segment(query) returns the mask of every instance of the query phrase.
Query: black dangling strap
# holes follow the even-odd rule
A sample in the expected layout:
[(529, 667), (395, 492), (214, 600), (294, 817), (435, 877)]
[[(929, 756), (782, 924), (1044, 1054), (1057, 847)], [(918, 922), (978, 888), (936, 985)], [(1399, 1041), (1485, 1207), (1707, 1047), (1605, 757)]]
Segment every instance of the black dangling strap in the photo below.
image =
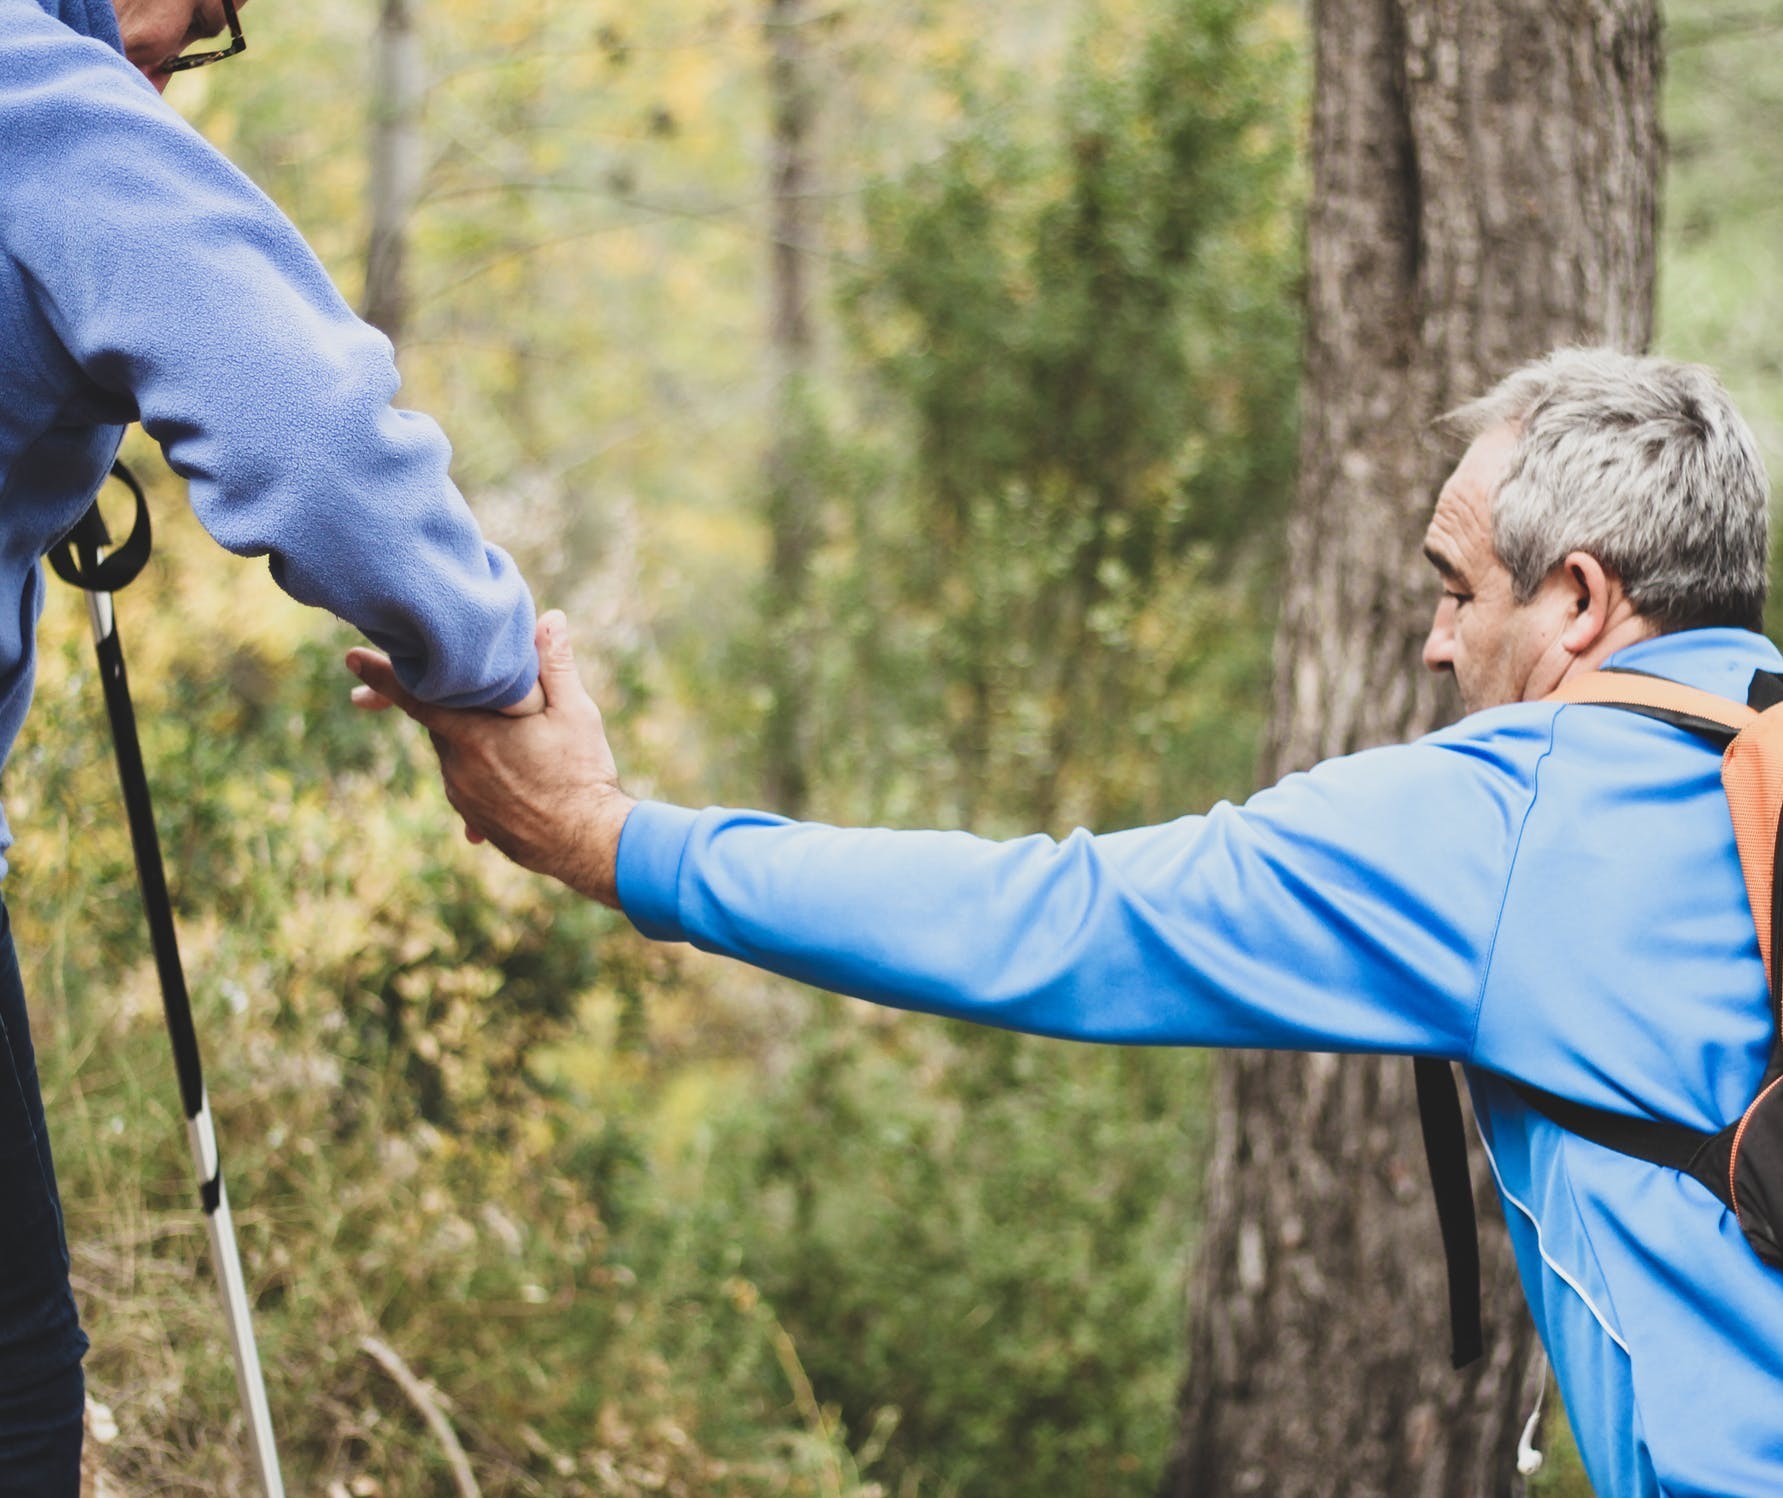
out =
[(1456, 1369), (1464, 1368), (1483, 1355), (1479, 1246), (1464, 1123), (1458, 1091), (1449, 1062), (1440, 1059), (1416, 1058), (1413, 1063), (1423, 1140), (1436, 1201), (1438, 1220), (1446, 1258), (1452, 1335), (1452, 1363)]
[(46, 553), (53, 571), (66, 583), (90, 592), (114, 593), (138, 577), (150, 556), (151, 532), (149, 511), (143, 487), (120, 459), (112, 464), (111, 476), (122, 482), (134, 497), (134, 516), (130, 533), (122, 543), (101, 558), (98, 550), (112, 543), (96, 498), (77, 524)]

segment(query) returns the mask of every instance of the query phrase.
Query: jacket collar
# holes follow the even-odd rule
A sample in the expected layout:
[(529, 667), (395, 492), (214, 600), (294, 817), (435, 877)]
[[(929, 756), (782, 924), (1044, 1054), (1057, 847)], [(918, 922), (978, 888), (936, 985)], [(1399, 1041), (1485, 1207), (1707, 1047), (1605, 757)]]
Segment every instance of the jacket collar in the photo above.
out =
[(80, 35), (104, 42), (122, 55), (123, 46), (117, 18), (112, 0), (36, 0), (47, 14), (61, 22)]
[(1616, 652), (1603, 663), (1605, 667), (1618, 667), (1650, 673), (1745, 703), (1753, 674), (1756, 670), (1783, 671), (1783, 656), (1766, 636), (1741, 629), (1716, 627), (1675, 632), (1644, 640)]

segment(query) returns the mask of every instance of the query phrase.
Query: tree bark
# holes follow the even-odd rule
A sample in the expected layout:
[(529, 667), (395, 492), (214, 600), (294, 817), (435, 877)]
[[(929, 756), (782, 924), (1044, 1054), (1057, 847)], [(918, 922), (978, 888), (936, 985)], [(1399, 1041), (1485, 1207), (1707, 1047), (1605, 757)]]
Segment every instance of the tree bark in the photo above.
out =
[(814, 347), (809, 270), (814, 226), (811, 208), (813, 84), (807, 32), (812, 23), (802, 0), (767, 0), (765, 32), (769, 47), (771, 138), (769, 195), (771, 216), (769, 342), (775, 401), (765, 474), (770, 553), (765, 612), (768, 639), (767, 680), (770, 695), (763, 740), (766, 793), (775, 810), (796, 818), (802, 811), (809, 792), (806, 735), (811, 670), (806, 611), (811, 558), (817, 535), (816, 496), (810, 473), (810, 378)]
[[(1421, 669), (1420, 648), (1436, 593), (1418, 544), (1436, 491), (1456, 457), (1430, 430), (1431, 420), (1523, 361), (1567, 342), (1644, 348), (1651, 334), (1660, 141), (1657, 113), (1660, 31), (1656, 0), (1318, 0), (1314, 7), (1315, 85), (1303, 424), (1264, 781), (1340, 753), (1420, 735), (1454, 712), (1448, 684)], [(1476, 1151), (1475, 1184), (1481, 1211), (1488, 1356), (1461, 1375), (1450, 1370), (1444, 1268), (1417, 1125), (1410, 1063), (1403, 1060), (1242, 1054), (1225, 1058), (1217, 1087), (1215, 1141), (1177, 1449), (1161, 1490), (1171, 1498), (1267, 1492), (1272, 1498), (1516, 1494), (1515, 1440), (1541, 1372), (1488, 1174)]]
[(424, 87), (423, 68), (410, 0), (380, 0), (379, 17), (373, 44), (372, 131), (368, 191), (370, 224), (362, 316), (400, 347), (406, 332), (410, 310), (407, 279), (407, 231), (421, 184), (423, 165), (420, 113)]

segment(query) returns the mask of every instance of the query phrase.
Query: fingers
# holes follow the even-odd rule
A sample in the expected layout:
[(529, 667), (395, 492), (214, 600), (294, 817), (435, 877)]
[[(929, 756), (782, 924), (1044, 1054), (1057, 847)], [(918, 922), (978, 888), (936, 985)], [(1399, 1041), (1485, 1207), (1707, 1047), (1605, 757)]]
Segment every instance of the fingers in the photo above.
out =
[(379, 710), (374, 698), (400, 708), (409, 716), (430, 729), (442, 726), (445, 712), (413, 697), (400, 683), (388, 658), (382, 653), (362, 648), (348, 651), (346, 665), (365, 685), (352, 693), (354, 704), (370, 710)]
[[(540, 677), (531, 692), (520, 701), (498, 711), (505, 717), (525, 717), (553, 708), (593, 706), (578, 675), (568, 636), (567, 619), (561, 610), (551, 610), (541, 617), (535, 631), (535, 645), (540, 659)], [(400, 707), (407, 715), (432, 730), (444, 728), (448, 711), (420, 701), (404, 689), (384, 653), (357, 647), (347, 653), (346, 664), (365, 684), (350, 695), (354, 705), (368, 711), (381, 711), (392, 705)]]

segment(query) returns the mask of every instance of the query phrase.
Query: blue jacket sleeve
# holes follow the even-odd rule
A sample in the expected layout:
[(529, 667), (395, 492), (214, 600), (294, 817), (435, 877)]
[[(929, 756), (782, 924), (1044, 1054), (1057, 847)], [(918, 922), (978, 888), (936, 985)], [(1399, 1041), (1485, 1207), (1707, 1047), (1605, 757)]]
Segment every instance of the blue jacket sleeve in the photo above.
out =
[(390, 406), (399, 381), (387, 340), (354, 317), (292, 225), (253, 184), (179, 118), (119, 55), (44, 18), (11, 34), (0, 65), (0, 243), (33, 285), (43, 315), (83, 374), (102, 390), (128, 398), (189, 488), (197, 516), (221, 544), (240, 555), (266, 555), (275, 578), (292, 596), (343, 616), (390, 653), (405, 684), (421, 698), (454, 706), (503, 706), (524, 696), (536, 676), (531, 598), (510, 559), (484, 541), (448, 474), (449, 445), (431, 420)]
[(621, 837), (618, 881), (623, 908), (647, 936), (684, 940), (816, 985), (892, 1005), (1029, 1032), (1090, 1041), (1392, 1052), (1468, 1058), (1499, 908), (1531, 794), (1515, 748), (1503, 754), (1425, 742), (1335, 760), (1235, 806), (1137, 831), (993, 843), (961, 833), (846, 830), (716, 809), (697, 813), (647, 802), (634, 809)]

